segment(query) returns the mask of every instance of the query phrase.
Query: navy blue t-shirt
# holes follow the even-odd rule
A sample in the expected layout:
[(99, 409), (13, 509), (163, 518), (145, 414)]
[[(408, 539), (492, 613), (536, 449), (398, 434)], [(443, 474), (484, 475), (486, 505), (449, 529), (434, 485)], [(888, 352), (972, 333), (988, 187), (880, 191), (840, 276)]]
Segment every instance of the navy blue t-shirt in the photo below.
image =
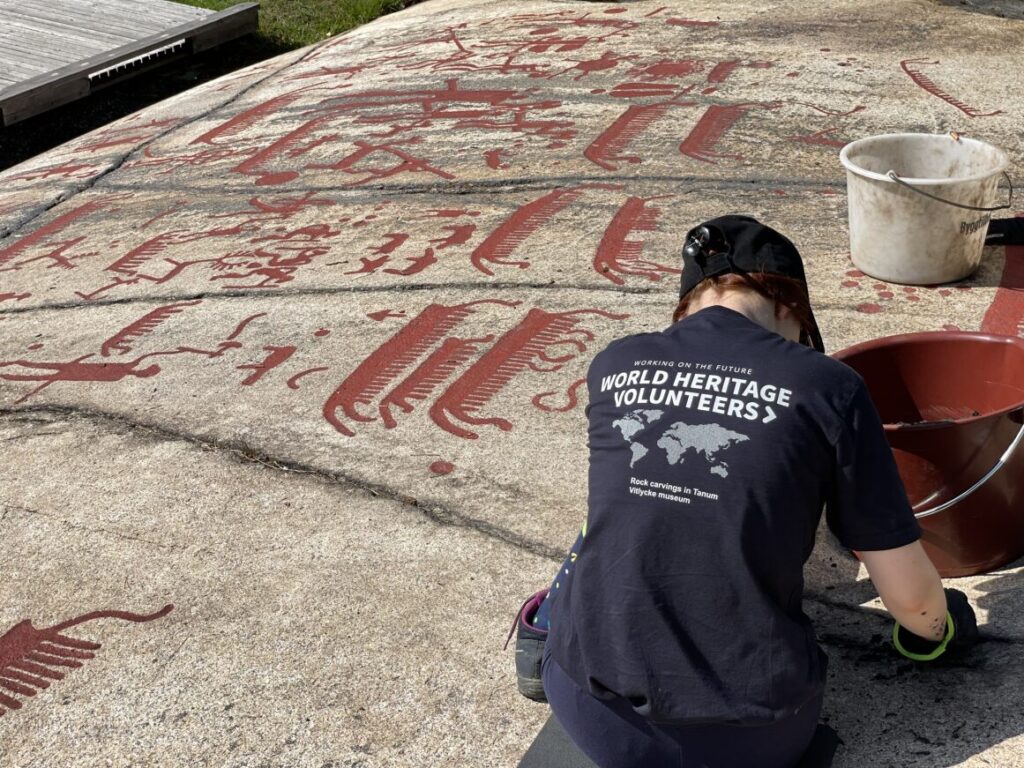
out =
[(811, 554), (823, 506), (829, 527), (844, 546), (857, 550), (889, 549), (909, 544), (921, 536), (877, 415), (861, 378), (847, 366), (769, 331), (734, 310), (713, 305), (658, 333), (639, 334), (615, 341), (595, 357), (588, 373), (590, 466), (587, 533), (572, 576), (554, 604), (548, 641), (553, 658), (581, 687), (600, 697), (622, 696), (651, 721), (680, 724), (707, 722), (764, 723), (787, 717), (823, 690), (826, 659), (802, 610), (803, 566)]

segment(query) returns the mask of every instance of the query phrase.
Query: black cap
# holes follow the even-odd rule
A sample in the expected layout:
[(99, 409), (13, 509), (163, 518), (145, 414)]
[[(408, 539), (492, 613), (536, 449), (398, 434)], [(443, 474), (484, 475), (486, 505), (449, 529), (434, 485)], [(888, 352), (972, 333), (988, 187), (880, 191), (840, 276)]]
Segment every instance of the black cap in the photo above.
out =
[[(705, 279), (725, 274), (763, 273), (783, 276), (797, 280), (808, 289), (801, 257), (793, 243), (780, 233), (748, 216), (728, 215), (707, 221), (689, 231), (683, 250), (683, 267), (679, 297), (684, 297)], [(824, 346), (812, 312), (810, 318), (813, 328), (810, 333), (802, 332), (800, 341), (824, 353)]]

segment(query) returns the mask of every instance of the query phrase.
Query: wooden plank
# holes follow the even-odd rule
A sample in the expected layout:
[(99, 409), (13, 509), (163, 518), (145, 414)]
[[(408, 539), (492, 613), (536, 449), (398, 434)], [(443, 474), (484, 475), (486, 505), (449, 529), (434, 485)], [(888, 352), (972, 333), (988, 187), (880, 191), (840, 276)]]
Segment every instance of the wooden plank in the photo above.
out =
[[(192, 52), (200, 51), (242, 35), (255, 32), (258, 24), (258, 3), (242, 3), (220, 12), (204, 14), (202, 18), (170, 28), (159, 33), (109, 51), (85, 64), (76, 62), (0, 91), (0, 112), (6, 126), (88, 94), (92, 87), (89, 76), (152, 51), (158, 50), (179, 39), (185, 38)], [(91, 0), (99, 6), (104, 0)]]
[[(83, 8), (80, 12), (83, 18), (96, 17), (101, 18), (105, 15), (139, 19), (146, 18), (154, 20), (164, 25), (177, 25), (190, 22), (214, 14), (210, 11), (175, 3), (164, 2), (160, 0), (146, 0), (142, 2), (126, 2), (122, 0), (90, 0), (88, 9)], [(65, 4), (69, 0), (60, 0)]]
[[(18, 9), (13, 11), (0, 11), (0, 20), (4, 24), (43, 32), (52, 30), (58, 32), (70, 31), (88, 39), (91, 36), (107, 37), (112, 36), (122, 38), (122, 42), (139, 38), (138, 24), (130, 24), (121, 19), (110, 18), (101, 26), (94, 21), (86, 20), (70, 16), (62, 16), (58, 18), (48, 18), (42, 15), (30, 15)], [(163, 28), (159, 25), (151, 24), (152, 29), (148, 34), (154, 33)]]
[(87, 57), (102, 51), (79, 51), (75, 54), (60, 55), (57, 51), (46, 49), (41, 45), (39, 38), (29, 38), (24, 40), (4, 41), (3, 46), (7, 57), (15, 59), (34, 66), (41, 63), (47, 65), (47, 71)]
[(5, 46), (17, 41), (30, 42), (35, 46), (41, 46), (45, 49), (58, 50), (68, 48), (71, 42), (79, 49), (101, 51), (124, 45), (140, 37), (114, 31), (101, 32), (68, 25), (55, 25), (48, 27), (39, 23), (25, 23), (20, 20), (9, 20), (0, 36), (0, 46)]

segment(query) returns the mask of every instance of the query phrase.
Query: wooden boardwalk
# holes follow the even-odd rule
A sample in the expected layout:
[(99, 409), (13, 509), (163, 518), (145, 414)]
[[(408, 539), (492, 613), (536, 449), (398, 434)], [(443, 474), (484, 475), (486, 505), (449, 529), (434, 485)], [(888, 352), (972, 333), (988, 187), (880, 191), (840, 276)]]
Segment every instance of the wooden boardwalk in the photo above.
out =
[(3, 126), (11, 124), (82, 97), (103, 86), (173, 58), (189, 55), (257, 30), (258, 3), (241, 3), (218, 13), (163, 0), (0, 0), (0, 110)]

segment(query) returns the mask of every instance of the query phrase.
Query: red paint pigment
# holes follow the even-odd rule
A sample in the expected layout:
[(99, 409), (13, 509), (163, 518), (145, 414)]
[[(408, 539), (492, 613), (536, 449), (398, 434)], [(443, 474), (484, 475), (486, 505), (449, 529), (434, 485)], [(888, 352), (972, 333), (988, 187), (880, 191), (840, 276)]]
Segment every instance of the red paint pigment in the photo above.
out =
[(47, 628), (36, 628), (28, 618), (17, 624), (0, 637), (0, 716), (11, 710), (20, 710), (24, 704), (15, 696), (32, 697), (40, 690), (46, 689), (54, 682), (64, 679), (65, 673), (60, 668), (67, 670), (80, 668), (83, 662), (94, 657), (101, 644), (77, 639), (63, 634), (65, 630), (83, 623), (104, 618), (114, 618), (134, 622), (147, 622), (166, 616), (174, 607), (169, 604), (153, 614), (145, 615), (115, 610), (95, 611)]
[(131, 343), (152, 332), (165, 321), (171, 317), (184, 311), (186, 307), (195, 306), (201, 304), (201, 299), (189, 302), (183, 302), (159, 307), (151, 311), (138, 320), (134, 321), (104, 342), (101, 347), (100, 352), (103, 357), (109, 357), (115, 350), (119, 355), (128, 353), (132, 351)]
[[(595, 309), (553, 313), (534, 308), (514, 327), (498, 338), (494, 334), (473, 338), (448, 335), (481, 305), (514, 307), (521, 303), (493, 299), (452, 306), (431, 304), (362, 362), (336, 389), (324, 404), (323, 415), (340, 433), (352, 437), (355, 433), (346, 421), (365, 423), (380, 420), (387, 429), (397, 426), (396, 412), (411, 413), (418, 402), (434, 399), (427, 412), (437, 426), (462, 439), (477, 439), (477, 426), (495, 426), (504, 431), (512, 429), (512, 422), (498, 415), (483, 415), (484, 408), (517, 377), (528, 372), (556, 372), (583, 353), (596, 334), (579, 325), (583, 315), (596, 315), (617, 321), (629, 317)], [(576, 382), (568, 394), (574, 404)], [(377, 399), (376, 415), (367, 412)], [(552, 410), (541, 402), (537, 407)]]
[[(552, 313), (534, 307), (517, 326), (505, 334), (440, 395), (429, 410), (432, 421), (446, 431), (464, 439), (477, 439), (478, 434), (469, 427), (489, 425), (509, 432), (513, 424), (505, 418), (484, 416), (479, 412), (519, 374), (538, 370), (538, 366), (547, 366), (547, 370), (555, 371), (587, 349), (584, 340), (590, 340), (593, 334), (577, 327), (580, 315), (596, 315), (610, 319), (624, 320), (628, 315), (590, 309)], [(563, 352), (565, 345), (573, 346), (576, 351)], [(560, 354), (548, 354), (548, 348), (555, 348)], [(467, 426), (458, 426), (457, 421)]]
[(685, 59), (681, 60), (666, 60), (644, 67), (640, 70), (643, 75), (653, 79), (680, 78), (703, 70), (705, 62), (695, 59)]
[(374, 312), (367, 313), (367, 317), (379, 322), (387, 318), (395, 317), (399, 318), (404, 317), (406, 313), (402, 311), (396, 311), (389, 309), (385, 309)]
[(256, 383), (267, 373), (285, 362), (293, 355), (297, 348), (293, 346), (264, 346), (262, 350), (270, 352), (262, 362), (254, 364), (244, 364), (235, 367), (239, 370), (250, 370), (254, 372), (241, 382), (241, 386), (249, 386)]
[(980, 329), (985, 332), (1018, 336), (1024, 334), (1024, 267), (1024, 246), (1007, 246), (1005, 262), (1001, 279), (993, 301), (983, 318)]
[(316, 337), (325, 337), (330, 334), (330, 330), (325, 328), (321, 328), (316, 331), (312, 334)]
[(388, 255), (394, 252), (411, 237), (407, 233), (386, 233), (387, 240), (382, 245), (369, 248), (370, 252), (379, 255)]
[(320, 372), (329, 370), (329, 367), (314, 367), (299, 372), (291, 377), (287, 381), (287, 385), (289, 389), (295, 390), (299, 389), (299, 381), (305, 376), (316, 372)]
[(773, 109), (777, 106), (746, 103), (728, 105), (717, 104), (709, 106), (689, 134), (679, 146), (680, 153), (699, 161), (715, 165), (715, 158), (729, 158), (739, 160), (743, 157), (739, 155), (717, 153), (713, 151), (717, 144), (734, 123), (754, 107)]
[(598, 246), (593, 262), (593, 267), (595, 271), (617, 285), (623, 285), (626, 281), (618, 275), (630, 275), (646, 277), (649, 281), (660, 281), (664, 274), (680, 274), (680, 270), (641, 259), (644, 241), (640, 239), (631, 239), (634, 233), (652, 232), (656, 230), (661, 209), (648, 204), (655, 198), (646, 199), (630, 196), (619, 209), (606, 229)]
[(936, 65), (942, 62), (925, 58), (901, 60), (900, 65), (901, 69), (910, 77), (913, 82), (927, 92), (957, 108), (969, 117), (975, 118), (1002, 114), (1004, 110), (996, 110), (988, 112), (983, 112), (954, 97), (942, 89), (931, 79), (922, 73), (920, 65)]
[(864, 303), (856, 306), (857, 311), (867, 314), (873, 314), (882, 312), (883, 308), (879, 305), (874, 303)]
[(485, 275), (494, 276), (493, 272), (489, 265), (502, 265), (515, 266), (521, 269), (529, 268), (529, 262), (508, 259), (520, 244), (583, 194), (584, 187), (557, 188), (556, 189), (520, 207), (488, 235), (472, 253), (470, 259), (474, 267)]
[(622, 154), (630, 143), (639, 136), (655, 121), (664, 115), (670, 107), (679, 103), (667, 101), (648, 105), (631, 105), (583, 151), (584, 156), (593, 163), (606, 170), (614, 171), (619, 169), (621, 163), (640, 164), (641, 158), (637, 155)]
[(352, 421), (367, 423), (375, 420), (374, 416), (365, 415), (361, 410), (400, 380), (402, 372), (429, 350), (441, 342), (445, 336), (472, 314), (477, 306), (484, 304), (511, 307), (520, 303), (501, 300), (484, 300), (451, 306), (431, 304), (368, 357), (337, 387), (324, 404), (323, 417), (341, 433), (352, 437), (356, 433), (342, 421), (342, 415)]
[(108, 198), (103, 200), (93, 201), (77, 207), (30, 233), (8, 246), (0, 249), (0, 267), (18, 256), (31, 247), (42, 243), (52, 236), (58, 234), (80, 219), (87, 217), (106, 208), (109, 202), (117, 198)]

